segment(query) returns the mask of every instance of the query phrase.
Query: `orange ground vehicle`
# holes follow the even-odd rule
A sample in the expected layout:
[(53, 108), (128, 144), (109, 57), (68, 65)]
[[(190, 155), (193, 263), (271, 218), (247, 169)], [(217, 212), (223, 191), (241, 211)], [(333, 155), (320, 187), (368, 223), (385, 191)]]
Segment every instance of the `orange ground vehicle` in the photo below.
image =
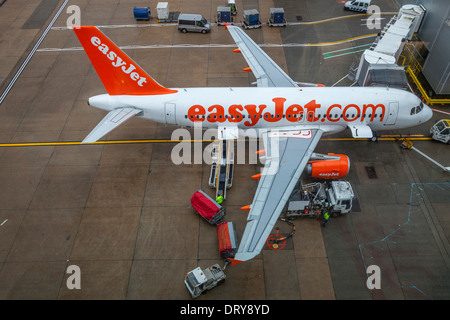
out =
[(219, 246), (219, 250), (221, 257), (225, 259), (230, 258), (234, 258), (238, 248), (237, 238), (236, 233), (235, 226), (233, 222), (223, 222), (219, 224), (218, 223), (217, 232)]

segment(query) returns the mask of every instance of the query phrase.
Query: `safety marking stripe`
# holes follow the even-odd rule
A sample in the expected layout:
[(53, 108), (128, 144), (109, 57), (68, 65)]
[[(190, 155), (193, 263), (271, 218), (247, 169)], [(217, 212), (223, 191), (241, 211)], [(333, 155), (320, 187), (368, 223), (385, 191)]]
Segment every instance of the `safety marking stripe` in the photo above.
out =
[[(238, 46), (235, 44), (206, 44), (202, 45), (186, 44), (179, 44), (177, 45), (137, 45), (119, 46), (120, 50), (149, 49), (155, 49), (178, 48), (235, 48)], [(276, 44), (258, 44), (258, 46), (271, 48), (272, 47), (297, 47), (320, 46), (331, 46), (364, 39), (377, 36), (377, 34), (368, 34), (370, 35), (365, 35), (332, 42), (314, 43), (298, 43)], [(71, 47), (67, 48), (43, 48), (36, 51), (40, 52), (56, 52), (81, 51), (85, 50), (81, 47)]]
[[(119, 140), (103, 141), (99, 141), (92, 143), (81, 144), (81, 141), (65, 142), (35, 142), (13, 143), (0, 143), (0, 147), (22, 147), (45, 146), (72, 146), (81, 145), (85, 146), (94, 145), (119, 144), (132, 144), (155, 143), (169, 143), (192, 142), (212, 142), (217, 141), (213, 139), (207, 140), (174, 140), (156, 139), (154, 140)], [(326, 139), (321, 139), (321, 141), (367, 141), (367, 138), (328, 138)], [(379, 137), (377, 141), (393, 141), (397, 140), (402, 137)], [(432, 140), (432, 137), (408, 137), (409, 140)], [(246, 140), (236, 139), (236, 141), (244, 141)], [(249, 140), (253, 141), (254, 139)]]
[(33, 48), (24, 61), (0, 97), (0, 106), (4, 100), (25, 68), (32, 57), (46, 36), (66, 5), (69, 0), (65, 0), (43, 33), (36, 43)]
[(445, 111), (434, 108), (431, 108), (432, 110), (438, 112), (450, 115), (450, 112)]

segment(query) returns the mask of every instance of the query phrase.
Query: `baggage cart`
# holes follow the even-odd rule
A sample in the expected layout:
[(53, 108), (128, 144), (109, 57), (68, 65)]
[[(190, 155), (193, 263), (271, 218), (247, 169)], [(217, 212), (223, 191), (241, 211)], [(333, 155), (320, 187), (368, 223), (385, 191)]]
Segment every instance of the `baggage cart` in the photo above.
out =
[(150, 8), (148, 7), (134, 7), (133, 10), (134, 18), (137, 20), (144, 20), (148, 21), (150, 18), (150, 13), (151, 15)]
[(217, 24), (220, 25), (230, 24), (234, 22), (233, 19), (230, 7), (224, 6), (220, 6), (218, 7), (217, 8)]
[(250, 10), (244, 10), (244, 14), (243, 16), (244, 20), (242, 24), (245, 29), (249, 29), (260, 28), (262, 27), (261, 21), (259, 19), (259, 14), (258, 10), (254, 9)]
[(284, 9), (282, 8), (270, 8), (270, 17), (268, 21), (269, 26), (274, 27), (285, 27), (287, 24), (287, 22), (285, 18), (284, 17)]
[(218, 224), (217, 229), (218, 242), (219, 246), (219, 250), (221, 257), (225, 259), (230, 258), (234, 258), (236, 254), (238, 248), (238, 244), (235, 226), (233, 222), (223, 222)]
[(222, 220), (225, 214), (225, 208), (223, 207), (215, 201), (204, 192), (201, 190), (197, 190), (191, 198), (191, 204), (195, 211), (207, 221), (212, 225), (218, 225)]
[(157, 11), (157, 22), (159, 23), (172, 22), (177, 22), (180, 14), (180, 12), (170, 12), (169, 10), (169, 6), (168, 2), (158, 2), (156, 9)]

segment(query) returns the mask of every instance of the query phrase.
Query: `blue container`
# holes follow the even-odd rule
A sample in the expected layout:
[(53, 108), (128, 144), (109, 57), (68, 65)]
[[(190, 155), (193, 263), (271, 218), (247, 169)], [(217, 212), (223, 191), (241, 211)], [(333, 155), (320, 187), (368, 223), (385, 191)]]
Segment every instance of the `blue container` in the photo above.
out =
[(284, 22), (284, 9), (282, 8), (271, 8), (270, 11), (271, 16), (274, 24), (279, 24)]
[(219, 7), (217, 8), (218, 12), (218, 18), (219, 22), (231, 22), (231, 9), (228, 7)]
[(256, 25), (260, 23), (259, 20), (259, 12), (255, 9), (251, 9), (253, 10), (245, 10), (244, 13), (244, 19), (247, 20), (248, 24), (251, 25)]
[(138, 7), (134, 7), (133, 11), (134, 17), (137, 20), (149, 20), (150, 18), (150, 8), (148, 7), (144, 7), (142, 8)]

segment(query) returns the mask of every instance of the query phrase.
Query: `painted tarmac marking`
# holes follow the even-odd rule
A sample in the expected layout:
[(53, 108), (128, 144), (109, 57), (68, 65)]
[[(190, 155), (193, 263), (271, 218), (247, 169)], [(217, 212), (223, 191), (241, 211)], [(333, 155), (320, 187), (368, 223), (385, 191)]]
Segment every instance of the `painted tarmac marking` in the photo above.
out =
[(434, 111), (439, 112), (445, 114), (450, 115), (450, 112), (445, 111), (433, 108), (429, 107)]
[(309, 43), (306, 45), (311, 46), (328, 46), (340, 44), (344, 43), (351, 42), (358, 40), (364, 39), (377, 36), (379, 34), (367, 34), (369, 35), (364, 35), (350, 38), (342, 40), (331, 42), (325, 42), (313, 44), (314, 43)]
[[(450, 182), (438, 182), (436, 183), (411, 183), (410, 196), (408, 211), (408, 215), (407, 219), (403, 223), (399, 224), (397, 228), (387, 235), (379, 240), (372, 241), (362, 244), (358, 244), (359, 251), (363, 262), (364, 270), (367, 270), (366, 260), (370, 259), (374, 259), (374, 256), (365, 258), (363, 252), (363, 248), (369, 245), (376, 245), (382, 242), (397, 244), (398, 242), (390, 239), (395, 236), (399, 238), (403, 238), (405, 237), (397, 234), (397, 233), (409, 225), (413, 214), (423, 212), (421, 208), (412, 208), (420, 205), (420, 201), (423, 201), (423, 196), (419, 193), (415, 192), (415, 187), (424, 192), (424, 187), (434, 190), (437, 188), (444, 192), (450, 189)], [(428, 297), (424, 292), (414, 285), (407, 286), (418, 291), (423, 295)], [(397, 283), (402, 288), (406, 287), (401, 283)], [(415, 223), (410, 225), (418, 227)], [(372, 261), (367, 264), (371, 265), (373, 263)], [(384, 248), (379, 248), (382, 250)]]
[(49, 24), (28, 55), (25, 60), (22, 64), (19, 69), (13, 77), (4, 91), (0, 97), (0, 106), (4, 100), (25, 68), (40, 45), (50, 30), (57, 19), (68, 2), (70, 0), (65, 0)]
[[(187, 44), (179, 44), (177, 45), (136, 45), (118, 46), (122, 50), (149, 49), (156, 49), (179, 48), (235, 48), (238, 46), (235, 44), (205, 44), (201, 45)], [(271, 48), (277, 47), (279, 48), (294, 47), (323, 46), (332, 46), (355, 41), (369, 38), (377, 36), (377, 34), (368, 34), (370, 35), (365, 35), (336, 41), (332, 42), (314, 43), (298, 43), (276, 44), (260, 44), (257, 46)], [(85, 50), (81, 47), (71, 47), (67, 48), (44, 48), (36, 50), (39, 52), (60, 52), (81, 51)]]
[[(168, 27), (177, 26), (177, 23), (153, 23), (151, 24), (134, 24), (114, 25), (98, 25), (94, 27), (104, 29), (127, 28), (135, 28), (156, 27)], [(61, 27), (52, 27), (52, 30), (60, 31), (63, 30), (72, 30), (72, 27), (63, 26)]]
[(359, 46), (348, 48), (337, 50), (328, 52), (321, 54), (323, 55), (323, 59), (328, 59), (342, 56), (367, 50), (367, 48), (371, 46), (373, 44), (371, 43), (369, 44), (359, 45)]
[[(133, 144), (156, 143), (169, 143), (192, 142), (212, 142), (217, 141), (212, 139), (208, 140), (179, 140), (157, 139), (146, 140), (145, 138), (141, 140), (121, 140), (99, 141), (93, 143), (81, 144), (81, 141), (61, 142), (33, 142), (11, 143), (0, 143), (0, 147), (23, 147), (46, 146), (74, 146), (87, 145), (85, 146), (93, 145), (116, 144)], [(320, 140), (324, 141), (366, 141), (369, 139), (363, 138), (329, 138)], [(395, 141), (399, 139), (394, 137), (379, 137), (377, 141)], [(413, 137), (407, 139), (411, 140), (432, 140), (432, 137)], [(235, 141), (244, 141), (239, 139), (238, 139)]]

